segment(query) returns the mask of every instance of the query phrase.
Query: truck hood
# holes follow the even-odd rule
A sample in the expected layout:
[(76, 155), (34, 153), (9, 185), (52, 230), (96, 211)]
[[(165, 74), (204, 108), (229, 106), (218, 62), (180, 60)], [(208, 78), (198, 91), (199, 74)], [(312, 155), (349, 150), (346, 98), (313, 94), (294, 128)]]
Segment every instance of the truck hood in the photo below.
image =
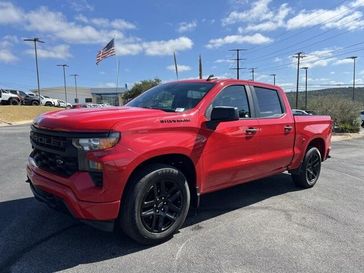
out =
[(89, 108), (64, 110), (45, 113), (39, 116), (35, 119), (33, 124), (38, 127), (51, 130), (64, 131), (75, 131), (79, 132), (86, 131), (101, 131), (110, 130), (116, 123), (124, 120), (149, 118), (154, 117), (163, 117), (169, 114), (169, 115), (174, 113), (168, 113), (160, 110), (129, 107), (110, 107), (106, 108)]

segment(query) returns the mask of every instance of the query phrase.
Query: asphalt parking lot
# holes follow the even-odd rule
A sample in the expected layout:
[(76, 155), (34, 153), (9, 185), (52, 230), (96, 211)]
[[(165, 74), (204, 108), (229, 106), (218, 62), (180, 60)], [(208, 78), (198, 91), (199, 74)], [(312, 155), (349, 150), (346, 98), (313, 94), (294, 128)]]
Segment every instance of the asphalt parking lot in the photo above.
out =
[(0, 267), (0, 272), (147, 272), (349, 272), (364, 272), (364, 138), (333, 143), (332, 158), (324, 163), (320, 180), (314, 188), (307, 190), (302, 190), (294, 186), (289, 175), (283, 174), (208, 195), (202, 198), (200, 210), (191, 212), (186, 224), (173, 239), (161, 245), (143, 248), (121, 234), (105, 233), (82, 224), (62, 214), (55, 212), (33, 199), (29, 187), (25, 182), (25, 166), (30, 149), (28, 137), (29, 125), (28, 126), (0, 127)]

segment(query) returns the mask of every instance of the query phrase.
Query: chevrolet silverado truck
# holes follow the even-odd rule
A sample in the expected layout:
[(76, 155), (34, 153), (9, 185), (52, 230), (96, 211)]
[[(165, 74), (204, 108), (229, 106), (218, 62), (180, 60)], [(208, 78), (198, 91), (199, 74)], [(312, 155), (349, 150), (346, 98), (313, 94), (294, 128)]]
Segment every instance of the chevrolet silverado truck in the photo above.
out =
[(333, 122), (329, 116), (294, 116), (284, 91), (276, 86), (250, 81), (226, 79), (208, 79), (171, 82), (157, 86), (145, 92), (122, 107), (106, 108), (76, 109), (46, 113), (35, 119), (31, 127), (30, 138), (32, 149), (27, 166), (28, 182), (36, 198), (54, 208), (67, 210), (77, 219), (104, 230), (120, 229), (133, 239), (142, 244), (155, 244), (169, 239), (183, 224), (191, 206), (198, 206), (201, 195), (243, 183), (288, 171), (297, 185), (304, 188), (313, 187), (319, 178), (322, 162), (329, 157)]

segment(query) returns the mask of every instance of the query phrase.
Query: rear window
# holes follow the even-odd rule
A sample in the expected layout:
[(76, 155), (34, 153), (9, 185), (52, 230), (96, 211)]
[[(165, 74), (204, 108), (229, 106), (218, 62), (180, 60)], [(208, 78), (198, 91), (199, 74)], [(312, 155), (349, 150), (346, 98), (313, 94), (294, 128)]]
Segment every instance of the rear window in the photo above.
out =
[(258, 112), (260, 117), (278, 117), (282, 115), (284, 113), (278, 93), (276, 90), (259, 87), (254, 87), (257, 100), (258, 104)]

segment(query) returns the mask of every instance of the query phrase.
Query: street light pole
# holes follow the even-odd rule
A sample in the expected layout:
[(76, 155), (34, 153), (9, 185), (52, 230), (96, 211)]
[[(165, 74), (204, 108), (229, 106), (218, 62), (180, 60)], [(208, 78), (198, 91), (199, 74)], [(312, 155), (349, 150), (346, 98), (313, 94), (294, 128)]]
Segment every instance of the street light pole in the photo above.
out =
[(66, 109), (67, 107), (67, 92), (66, 83), (65, 68), (70, 66), (66, 65), (68, 64), (58, 64), (60, 65), (56, 65), (63, 68), (64, 82), (65, 97)]
[(355, 98), (355, 82), (356, 66), (356, 62), (357, 56), (353, 56), (346, 58), (348, 59), (352, 59), (353, 61), (353, 80), (352, 95), (352, 99), (354, 102)]
[(308, 67), (302, 67), (301, 69), (305, 70), (305, 110), (307, 110), (307, 105), (308, 95), (307, 82), (308, 80), (307, 75), (308, 71)]
[(75, 91), (76, 97), (75, 102), (78, 103), (79, 102), (78, 98), (77, 89), (77, 77), (80, 75), (76, 74), (73, 74), (69, 75), (74, 77), (75, 85)]
[(276, 74), (270, 74), (270, 76), (273, 76), (273, 84), (276, 85)]
[(38, 38), (34, 37), (36, 38), (27, 38), (23, 40), (26, 41), (32, 41), (34, 44), (35, 58), (36, 66), (37, 84), (39, 100), (39, 104), (40, 106), (42, 105), (41, 102), (40, 86), (39, 73), (38, 64), (37, 47), (37, 43), (44, 43), (44, 41), (42, 41)]

